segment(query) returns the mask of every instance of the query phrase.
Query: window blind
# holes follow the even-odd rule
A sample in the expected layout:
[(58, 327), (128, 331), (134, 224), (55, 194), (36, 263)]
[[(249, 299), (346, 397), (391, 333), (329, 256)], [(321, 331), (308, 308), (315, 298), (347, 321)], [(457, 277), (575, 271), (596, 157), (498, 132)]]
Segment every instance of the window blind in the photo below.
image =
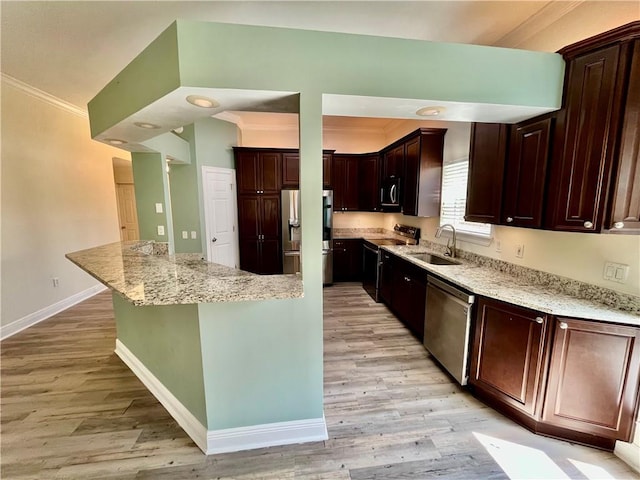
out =
[(442, 183), (441, 202), (440, 225), (448, 223), (454, 225), (456, 231), (485, 238), (490, 238), (492, 233), (491, 225), (482, 223), (468, 222), (464, 220), (466, 202), (467, 184), (467, 179), (469, 163), (468, 159), (462, 159), (444, 165), (442, 172)]

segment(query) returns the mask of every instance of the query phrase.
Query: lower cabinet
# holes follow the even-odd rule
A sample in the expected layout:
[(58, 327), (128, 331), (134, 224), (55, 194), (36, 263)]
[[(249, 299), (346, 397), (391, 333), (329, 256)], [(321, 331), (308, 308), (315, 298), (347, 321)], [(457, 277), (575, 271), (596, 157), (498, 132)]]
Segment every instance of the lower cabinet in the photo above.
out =
[(269, 238), (261, 239), (251, 239), (243, 238), (239, 240), (240, 256), (240, 269), (259, 274), (283, 274), (283, 269), (280, 242), (278, 239)]
[(380, 275), (379, 282), (379, 294), (380, 298), (387, 306), (391, 305), (392, 296), (394, 280), (393, 275), (393, 263), (394, 256), (386, 251), (382, 251), (380, 256), (381, 260), (381, 264), (379, 274)]
[(469, 385), (474, 393), (493, 407), (535, 432), (612, 450), (616, 440), (631, 441), (638, 405), (638, 390), (640, 383), (640, 328), (579, 319), (549, 316), (517, 306), (481, 297), (478, 302), (473, 339)]
[(359, 281), (362, 277), (362, 264), (363, 260), (362, 247), (362, 241), (359, 239), (342, 239), (333, 241), (333, 276), (334, 282)]

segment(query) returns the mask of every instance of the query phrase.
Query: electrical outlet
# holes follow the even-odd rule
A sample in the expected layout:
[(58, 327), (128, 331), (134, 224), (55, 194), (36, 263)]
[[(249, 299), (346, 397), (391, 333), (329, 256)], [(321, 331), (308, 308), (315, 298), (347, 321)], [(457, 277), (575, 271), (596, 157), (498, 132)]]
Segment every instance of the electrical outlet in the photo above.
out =
[(53, 287), (55, 288), (59, 287), (59, 278), (57, 277), (53, 277), (52, 280)]
[(165, 234), (165, 227), (162, 225), (158, 225), (157, 228), (157, 232), (158, 236), (164, 236)]
[(496, 239), (495, 242), (495, 251), (499, 253), (502, 252), (501, 240)]
[(623, 284), (627, 281), (629, 270), (629, 266), (624, 264), (620, 264), (612, 262), (605, 262), (603, 274), (603, 278), (610, 281)]
[(188, 231), (183, 231), (181, 232), (182, 234), (182, 239), (188, 239)]
[(196, 239), (197, 237), (197, 232), (195, 231), (191, 231), (191, 239)]
[(518, 258), (523, 258), (524, 254), (524, 245), (522, 244), (517, 244), (516, 247), (515, 256)]
[(163, 213), (163, 207), (162, 203), (156, 203), (155, 206), (155, 212), (158, 213)]

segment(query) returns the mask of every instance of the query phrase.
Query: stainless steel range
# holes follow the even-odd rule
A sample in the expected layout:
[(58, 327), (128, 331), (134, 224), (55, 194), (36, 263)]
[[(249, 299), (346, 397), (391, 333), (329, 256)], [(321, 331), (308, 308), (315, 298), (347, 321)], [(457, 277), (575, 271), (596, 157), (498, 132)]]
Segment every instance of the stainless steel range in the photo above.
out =
[(379, 293), (380, 269), (381, 265), (380, 250), (381, 246), (393, 245), (416, 244), (419, 238), (420, 233), (420, 229), (415, 227), (397, 224), (394, 227), (394, 232), (402, 238), (365, 239), (363, 243), (363, 287), (367, 292), (376, 302), (380, 302)]

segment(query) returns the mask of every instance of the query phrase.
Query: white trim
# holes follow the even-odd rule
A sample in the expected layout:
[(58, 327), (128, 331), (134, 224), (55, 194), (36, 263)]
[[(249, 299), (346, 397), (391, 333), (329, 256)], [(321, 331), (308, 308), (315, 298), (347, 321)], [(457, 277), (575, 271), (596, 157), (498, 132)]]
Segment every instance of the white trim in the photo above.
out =
[(636, 423), (635, 435), (633, 443), (617, 441), (614, 450), (614, 454), (636, 471), (640, 473), (640, 419)]
[(203, 452), (207, 453), (207, 432), (206, 428), (155, 376), (119, 339), (116, 339), (115, 353), (130, 369), (165, 408), (167, 411), (194, 442)]
[(99, 284), (82, 291), (37, 311), (29, 314), (6, 325), (0, 327), (0, 340), (3, 340), (16, 334), (23, 330), (49, 318), (54, 315), (75, 305), (107, 289), (107, 287), (101, 284)]
[(207, 455), (298, 443), (317, 441), (323, 441), (329, 438), (324, 417), (309, 419), (274, 423), (208, 431), (187, 409), (120, 340), (116, 339), (115, 352), (158, 400), (201, 450)]
[(326, 440), (328, 435), (325, 421), (324, 417), (301, 420), (281, 422), (243, 427), (209, 431), (207, 437), (207, 454), (225, 453), (258, 448)]
[(2, 72), (2, 80), (11, 86), (30, 96), (37, 98), (49, 104), (62, 109), (68, 112), (86, 119), (88, 118), (88, 111), (77, 106), (37, 88), (34, 87)]

